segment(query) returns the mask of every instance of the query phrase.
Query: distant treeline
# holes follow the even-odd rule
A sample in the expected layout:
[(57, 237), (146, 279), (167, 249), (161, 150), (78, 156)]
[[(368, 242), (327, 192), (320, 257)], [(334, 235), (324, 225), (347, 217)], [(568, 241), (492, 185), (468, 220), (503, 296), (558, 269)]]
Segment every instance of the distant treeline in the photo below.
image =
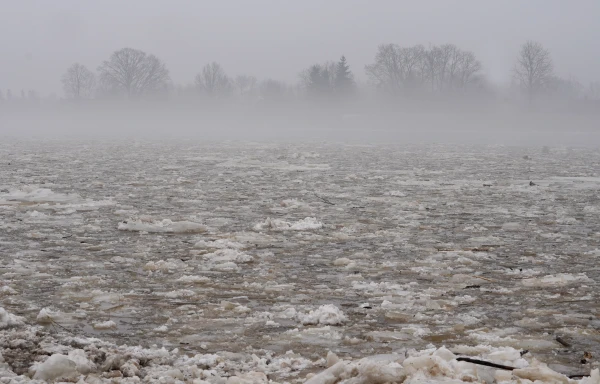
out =
[[(81, 64), (75, 63), (67, 69), (61, 78), (65, 98), (51, 97), (54, 101), (65, 100), (81, 102), (85, 100), (135, 100), (144, 99), (175, 100), (214, 100), (255, 104), (306, 102), (324, 103), (328, 102), (349, 103), (367, 99), (406, 100), (444, 100), (469, 99), (508, 100), (527, 105), (540, 104), (544, 102), (598, 106), (600, 102), (600, 81), (584, 85), (573, 78), (563, 78), (555, 75), (550, 52), (537, 42), (527, 41), (515, 55), (515, 64), (511, 70), (512, 85), (502, 88), (492, 85), (483, 74), (483, 66), (473, 52), (463, 50), (452, 44), (426, 47), (422, 45), (407, 47), (391, 44), (379, 45), (373, 62), (363, 68), (368, 80), (365, 84), (357, 84), (353, 71), (345, 56), (336, 61), (313, 64), (299, 73), (298, 82), (291, 84), (272, 79), (259, 80), (254, 76), (246, 74), (230, 76), (218, 62), (207, 63), (189, 84), (173, 84), (166, 64), (157, 56), (133, 48), (124, 48), (116, 51), (93, 71)], [(0, 104), (8, 105), (40, 102), (41, 98), (32, 90), (15, 93), (10, 89), (0, 90)]]

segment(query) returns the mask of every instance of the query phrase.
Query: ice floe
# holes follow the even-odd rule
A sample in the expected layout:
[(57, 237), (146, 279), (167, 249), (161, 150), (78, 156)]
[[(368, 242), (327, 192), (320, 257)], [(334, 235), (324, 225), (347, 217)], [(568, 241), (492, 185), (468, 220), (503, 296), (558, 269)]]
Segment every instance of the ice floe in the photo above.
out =
[(144, 217), (142, 218), (131, 218), (118, 224), (118, 229), (122, 231), (132, 231), (154, 233), (200, 233), (208, 231), (205, 225), (199, 223), (188, 221), (173, 221), (169, 219), (156, 220), (148, 217)]
[(306, 231), (319, 229), (323, 228), (324, 224), (313, 217), (308, 217), (295, 222), (290, 222), (278, 219), (267, 218), (264, 222), (258, 223), (254, 226), (254, 230), (259, 231), (267, 230), (274, 231)]

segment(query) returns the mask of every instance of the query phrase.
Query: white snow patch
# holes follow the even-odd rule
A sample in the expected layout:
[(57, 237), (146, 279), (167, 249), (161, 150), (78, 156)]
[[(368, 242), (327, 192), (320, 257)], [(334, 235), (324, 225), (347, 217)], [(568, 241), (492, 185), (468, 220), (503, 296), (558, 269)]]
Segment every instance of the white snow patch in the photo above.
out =
[(227, 248), (234, 249), (240, 249), (244, 248), (244, 245), (238, 242), (233, 241), (226, 239), (217, 239), (219, 240), (209, 241), (201, 240), (195, 243), (194, 248), (207, 249), (223, 249)]
[(467, 232), (471, 232), (476, 233), (488, 231), (488, 228), (478, 224), (474, 224), (472, 225), (468, 225), (463, 228), (463, 231)]
[(203, 255), (204, 258), (209, 260), (215, 263), (232, 262), (243, 263), (247, 263), (253, 261), (253, 257), (252, 256), (234, 249), (219, 249), (217, 251)]
[(293, 223), (284, 220), (267, 218), (264, 222), (258, 223), (254, 226), (254, 230), (259, 231), (263, 230), (280, 231), (287, 231), (291, 230), (296, 231), (303, 231), (314, 230), (323, 228), (324, 224), (313, 217), (306, 217), (306, 218)]
[(41, 324), (48, 324), (53, 323), (58, 315), (58, 313), (51, 310), (47, 308), (42, 308), (36, 317), (36, 321)]
[(350, 259), (346, 258), (339, 258), (335, 260), (334, 259), (333, 265), (338, 266), (347, 266), (353, 262)]
[(8, 286), (5, 285), (5, 286), (0, 287), (0, 297), (19, 294), (18, 293), (18, 292), (12, 288)]
[(99, 330), (110, 330), (117, 329), (117, 324), (113, 321), (111, 320), (103, 322), (97, 323), (96, 322), (93, 326), (94, 329)]
[(319, 324), (326, 325), (340, 325), (348, 320), (346, 316), (339, 308), (332, 304), (321, 305), (317, 310), (311, 310), (308, 314), (304, 314), (300, 313), (297, 316), (299, 321), (304, 325), (315, 325)]
[(502, 230), (507, 231), (517, 232), (522, 230), (522, 227), (520, 223), (513, 222), (509, 222), (502, 225)]
[(206, 284), (211, 282), (211, 279), (205, 276), (187, 275), (183, 276), (176, 280), (181, 283), (192, 284)]
[(30, 369), (30, 373), (33, 374), (33, 379), (49, 382), (59, 379), (65, 380), (69, 379), (73, 379), (80, 375), (77, 369), (77, 364), (66, 356), (61, 354), (53, 354), (44, 362), (34, 366)]
[(547, 275), (543, 277), (535, 278), (523, 279), (522, 284), (527, 287), (544, 287), (563, 286), (574, 283), (579, 282), (589, 282), (593, 281), (584, 273), (576, 274), (560, 273), (562, 274), (551, 275)]
[(309, 204), (306, 203), (302, 201), (295, 199), (288, 199), (280, 201), (280, 205), (281, 207), (291, 209), (306, 209), (310, 207)]
[(7, 193), (0, 193), (0, 203), (13, 201), (22, 202), (45, 203), (73, 203), (82, 202), (83, 200), (79, 194), (66, 194), (55, 192), (48, 188), (39, 188), (35, 186), (27, 185), (16, 189), (9, 189)]
[(155, 295), (174, 299), (175, 298), (186, 297), (190, 297), (195, 296), (196, 293), (194, 291), (186, 289), (179, 289), (181, 290), (177, 290), (166, 292), (156, 292), (154, 293)]
[(21, 326), (24, 324), (24, 319), (21, 317), (15, 315), (8, 312), (2, 307), (0, 307), (0, 329), (4, 329), (16, 327)]
[(143, 269), (147, 271), (151, 271), (172, 272), (177, 271), (184, 268), (185, 264), (181, 260), (173, 259), (166, 260), (150, 261), (144, 265)]
[(240, 270), (240, 268), (236, 263), (232, 262), (225, 262), (223, 263), (215, 264), (210, 267), (211, 270), (223, 272), (236, 272)]
[(95, 364), (88, 359), (84, 350), (80, 349), (76, 349), (69, 351), (68, 356), (67, 354), (68, 359), (72, 361), (76, 364), (76, 368), (78, 372), (82, 374), (86, 374), (92, 371), (96, 368)]
[(406, 197), (406, 194), (400, 191), (396, 190), (392, 190), (385, 193), (386, 196), (397, 197)]
[(504, 243), (500, 238), (493, 236), (486, 236), (482, 237), (473, 237), (468, 239), (467, 241), (472, 244), (485, 245), (501, 245)]
[(118, 224), (118, 229), (124, 231), (131, 231), (155, 233), (199, 233), (206, 232), (208, 228), (204, 225), (199, 223), (188, 221), (181, 221), (175, 222), (169, 219), (157, 220), (147, 217), (140, 218), (131, 218)]

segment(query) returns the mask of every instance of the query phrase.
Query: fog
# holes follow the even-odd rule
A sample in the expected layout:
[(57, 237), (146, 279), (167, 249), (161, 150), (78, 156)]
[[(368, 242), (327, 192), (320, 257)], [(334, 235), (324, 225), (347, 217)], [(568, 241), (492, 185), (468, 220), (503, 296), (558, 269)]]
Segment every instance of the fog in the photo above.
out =
[[(385, 141), (482, 142), (500, 144), (525, 144), (536, 142), (552, 145), (599, 145), (595, 128), (598, 124), (600, 51), (593, 48), (600, 37), (595, 15), (600, 12), (599, 2), (590, 0), (567, 6), (561, 1), (510, 1), (498, 2), (462, 1), (460, 7), (446, 2), (379, 1), (376, 5), (361, 1), (296, 2), (260, 1), (192, 2), (130, 1), (125, 8), (119, 1), (83, 2), (66, 0), (51, 3), (40, 1), (4, 2), (0, 20), (0, 44), (4, 56), (0, 73), (0, 134), (12, 136), (109, 136), (190, 137), (217, 139)], [(143, 55), (145, 67), (130, 68), (129, 85), (109, 71), (120, 59), (114, 55), (127, 52)], [(517, 68), (528, 43), (548, 65), (548, 71), (530, 76)], [(136, 71), (148, 79), (133, 84)], [(343, 55), (343, 74), (338, 73)]]

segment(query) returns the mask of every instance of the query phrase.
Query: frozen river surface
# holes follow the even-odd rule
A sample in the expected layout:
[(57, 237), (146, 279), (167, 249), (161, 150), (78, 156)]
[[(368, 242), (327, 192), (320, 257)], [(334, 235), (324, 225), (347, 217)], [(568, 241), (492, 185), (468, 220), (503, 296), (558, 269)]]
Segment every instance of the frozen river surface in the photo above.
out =
[[(457, 381), (512, 380), (491, 369), (476, 369), (454, 359), (458, 355), (477, 357), (523, 368), (542, 360), (557, 372), (588, 375), (600, 353), (600, 265), (600, 152), (589, 149), (527, 148), (492, 146), (357, 146), (328, 144), (294, 145), (260, 143), (16, 141), (0, 142), (0, 304), (0, 343), (5, 377), (51, 379), (49, 355), (68, 357), (63, 375), (87, 381), (205, 382), (224, 383), (301, 382), (332, 365), (334, 381), (315, 375), (313, 382), (375, 383), (358, 359), (385, 354), (365, 361), (401, 381), (426, 382), (440, 377)], [(411, 371), (406, 359), (435, 358), (451, 368), (434, 369), (421, 362)], [(77, 378), (69, 362), (77, 362)]]

